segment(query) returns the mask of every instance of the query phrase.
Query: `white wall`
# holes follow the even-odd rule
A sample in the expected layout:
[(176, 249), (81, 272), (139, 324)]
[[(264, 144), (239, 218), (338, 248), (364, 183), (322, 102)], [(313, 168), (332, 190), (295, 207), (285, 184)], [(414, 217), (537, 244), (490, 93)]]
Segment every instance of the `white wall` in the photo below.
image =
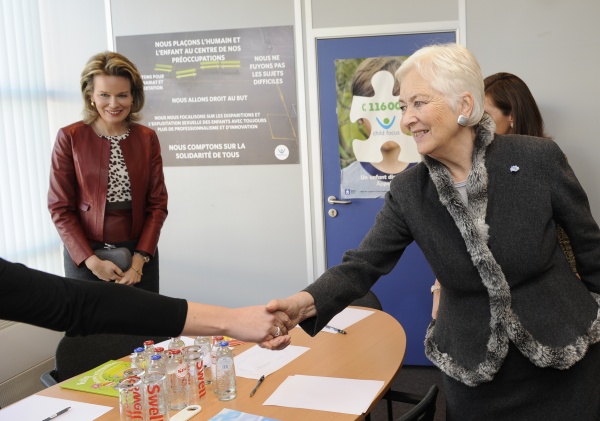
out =
[(598, 99), (600, 95), (598, 72), (600, 65), (600, 38), (597, 31), (600, 20), (600, 2), (596, 0), (546, 1), (534, 0), (508, 0), (500, 2), (489, 0), (467, 0), (467, 45), (479, 59), (484, 76), (501, 71), (511, 72), (522, 78), (529, 86), (541, 110), (548, 132), (562, 148), (580, 181), (588, 194), (595, 219), (600, 222), (600, 190), (597, 185), (600, 178), (600, 148), (598, 128)]

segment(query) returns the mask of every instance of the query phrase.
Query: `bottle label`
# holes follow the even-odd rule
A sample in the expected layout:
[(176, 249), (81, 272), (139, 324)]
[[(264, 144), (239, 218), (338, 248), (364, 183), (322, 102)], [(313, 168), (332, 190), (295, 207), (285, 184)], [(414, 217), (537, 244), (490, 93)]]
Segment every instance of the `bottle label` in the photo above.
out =
[(162, 393), (160, 384), (155, 384), (147, 386), (146, 390), (148, 407), (147, 408), (147, 420), (164, 420), (164, 414), (160, 407), (159, 400), (162, 400), (161, 395)]
[(206, 390), (204, 378), (204, 373), (203, 362), (204, 361), (200, 360), (195, 363), (196, 374), (197, 376), (197, 383), (198, 387), (197, 394), (200, 399), (206, 395)]
[(131, 405), (128, 405), (125, 411), (126, 416), (128, 420), (143, 420), (143, 410), (142, 395), (142, 391), (140, 387), (135, 387), (132, 392), (132, 400)]
[(176, 370), (176, 376), (180, 378), (187, 378), (187, 366), (184, 364), (179, 364)]

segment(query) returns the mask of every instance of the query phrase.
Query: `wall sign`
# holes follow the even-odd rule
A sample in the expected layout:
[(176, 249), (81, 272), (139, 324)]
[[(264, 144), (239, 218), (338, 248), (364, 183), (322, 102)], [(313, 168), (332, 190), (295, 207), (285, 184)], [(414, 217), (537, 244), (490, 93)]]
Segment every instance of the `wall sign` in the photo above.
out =
[(142, 123), (156, 130), (159, 137), (165, 166), (255, 165), (264, 164), (295, 164), (299, 162), (297, 130), (297, 99), (293, 26), (271, 27), (115, 37), (117, 50), (135, 63), (142, 75), (145, 85), (146, 103), (143, 110), (144, 119)]

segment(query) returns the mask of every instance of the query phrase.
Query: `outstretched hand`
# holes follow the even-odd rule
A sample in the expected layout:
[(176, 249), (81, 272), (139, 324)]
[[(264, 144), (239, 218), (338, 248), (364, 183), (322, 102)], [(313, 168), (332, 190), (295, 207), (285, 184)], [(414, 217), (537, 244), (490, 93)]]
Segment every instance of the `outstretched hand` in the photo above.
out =
[[(306, 292), (301, 292), (284, 299), (276, 299), (272, 300), (265, 306), (266, 310), (274, 315), (285, 327), (286, 333), (307, 318), (316, 315), (313, 296)], [(264, 348), (273, 349), (284, 349), (289, 343), (278, 341), (279, 338), (273, 338), (275, 339), (262, 342), (259, 345)]]

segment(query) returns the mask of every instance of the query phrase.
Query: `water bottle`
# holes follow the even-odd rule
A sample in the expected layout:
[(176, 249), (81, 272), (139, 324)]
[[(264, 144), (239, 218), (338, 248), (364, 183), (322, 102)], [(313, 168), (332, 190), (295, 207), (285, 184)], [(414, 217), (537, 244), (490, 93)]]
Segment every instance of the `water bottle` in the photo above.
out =
[[(211, 358), (211, 376), (213, 384), (216, 378), (216, 355), (220, 345), (219, 345), (222, 340), (223, 342), (223, 337), (221, 336), (213, 336), (213, 341), (210, 352)], [(215, 394), (216, 392), (216, 388), (214, 388)]]
[(202, 399), (206, 396), (206, 388), (204, 379), (203, 354), (201, 350), (197, 352), (190, 352), (185, 357), (188, 369), (188, 373), (190, 393), (189, 405), (200, 404)]
[(132, 367), (136, 368), (140, 368), (144, 370), (146, 369), (148, 362), (145, 355), (143, 347), (139, 347), (134, 349), (134, 354), (132, 357)]
[(152, 340), (148, 340), (143, 343), (144, 352), (144, 356), (147, 362), (148, 364), (149, 362), (151, 357), (154, 353), (154, 341)]
[(155, 421), (170, 421), (169, 410), (169, 391), (165, 365), (162, 363), (160, 355), (153, 355), (147, 369), (142, 381), (144, 388), (143, 399), (144, 419)]
[(234, 361), (233, 353), (229, 348), (229, 342), (226, 341), (222, 341), (217, 352), (216, 359), (216, 368), (215, 389), (219, 400), (224, 401), (233, 400), (236, 396), (236, 381)]
[(160, 355), (164, 363), (167, 357), (164, 351), (164, 348), (162, 347), (155, 346), (154, 349), (154, 354), (159, 355)]
[(170, 408), (173, 410), (180, 410), (189, 405), (188, 371), (187, 366), (184, 362), (180, 349), (173, 349), (168, 351), (169, 355), (169, 360), (167, 363), (167, 375), (170, 392)]
[(203, 354), (204, 358), (203, 364), (204, 366), (204, 380), (206, 385), (212, 384), (212, 380), (213, 378), (211, 368), (212, 364), (211, 351), (211, 338), (208, 336), (199, 336), (195, 339), (194, 343), (199, 346)]
[(165, 375), (166, 377), (166, 362), (160, 355), (156, 354), (155, 354), (151, 356), (151, 357), (146, 370), (146, 374), (149, 374), (153, 372), (157, 372)]
[(176, 337), (172, 337), (169, 342), (168, 345), (167, 349), (170, 350), (178, 349), (180, 350), (185, 347), (185, 342), (181, 339), (180, 335)]

